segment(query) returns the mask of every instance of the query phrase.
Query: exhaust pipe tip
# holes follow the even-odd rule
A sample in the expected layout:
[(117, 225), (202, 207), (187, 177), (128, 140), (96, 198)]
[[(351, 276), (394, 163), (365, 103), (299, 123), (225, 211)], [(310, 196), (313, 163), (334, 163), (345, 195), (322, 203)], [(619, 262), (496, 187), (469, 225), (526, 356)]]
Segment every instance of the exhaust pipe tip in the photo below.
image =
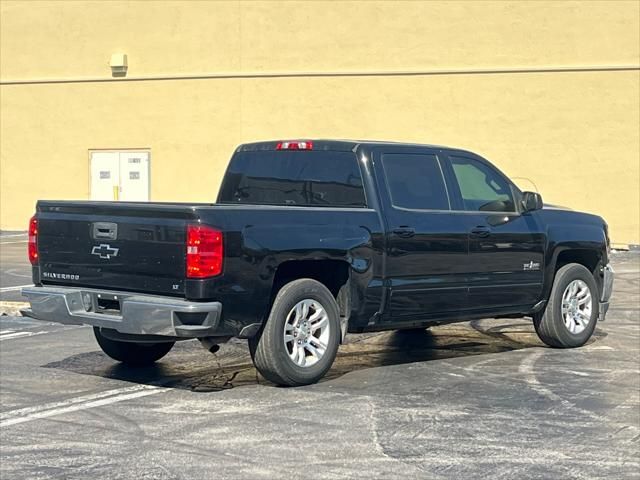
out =
[(204, 348), (210, 352), (210, 353), (214, 354), (220, 350), (220, 343), (224, 343), (230, 339), (230, 337), (204, 337), (198, 339)]

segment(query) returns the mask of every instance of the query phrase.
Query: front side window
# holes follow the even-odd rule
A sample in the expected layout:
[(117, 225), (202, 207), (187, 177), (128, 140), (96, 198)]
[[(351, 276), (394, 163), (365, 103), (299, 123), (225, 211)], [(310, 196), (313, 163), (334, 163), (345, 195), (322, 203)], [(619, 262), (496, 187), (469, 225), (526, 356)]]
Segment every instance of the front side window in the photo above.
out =
[(432, 210), (450, 210), (450, 205), (446, 187), (439, 161), (435, 155), (417, 154), (383, 154), (382, 161), (392, 205), (396, 207), (411, 209)]
[(515, 207), (511, 186), (497, 171), (482, 162), (473, 159), (460, 157), (450, 157), (451, 163), (462, 196), (465, 210), (472, 211), (515, 212)]
[(362, 179), (355, 155), (351, 152), (329, 151), (279, 151), (243, 151), (235, 154), (225, 175), (218, 200), (219, 203), (228, 203), (304, 206), (354, 207), (365, 207), (366, 203)]

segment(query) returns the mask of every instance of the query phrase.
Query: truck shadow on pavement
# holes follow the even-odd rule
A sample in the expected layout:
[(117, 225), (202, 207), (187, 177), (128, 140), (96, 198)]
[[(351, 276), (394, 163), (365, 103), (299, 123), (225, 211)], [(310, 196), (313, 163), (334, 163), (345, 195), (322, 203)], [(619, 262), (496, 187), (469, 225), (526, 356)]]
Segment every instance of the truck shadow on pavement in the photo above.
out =
[[(351, 372), (370, 368), (446, 359), (463, 356), (491, 354), (542, 346), (529, 320), (501, 320), (487, 319), (420, 330), (395, 331), (348, 335), (346, 343), (341, 346), (333, 366), (322, 382), (330, 381)], [(251, 361), (246, 341), (234, 340), (222, 345), (216, 354), (208, 353), (196, 340), (177, 343), (169, 354), (153, 366), (133, 368), (115, 362), (100, 351), (87, 352), (44, 365), (44, 367), (138, 383), (203, 392), (220, 391), (236, 387), (261, 384), (272, 385), (258, 374)], [(603, 331), (597, 330), (590, 343), (607, 335)]]

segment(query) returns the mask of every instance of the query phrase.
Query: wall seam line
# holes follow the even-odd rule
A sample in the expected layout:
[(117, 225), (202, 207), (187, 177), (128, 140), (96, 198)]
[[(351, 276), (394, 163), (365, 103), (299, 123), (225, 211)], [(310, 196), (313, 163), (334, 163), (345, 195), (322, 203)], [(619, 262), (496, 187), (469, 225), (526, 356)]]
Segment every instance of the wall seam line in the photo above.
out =
[(19, 85), (93, 83), (109, 83), (132, 82), (161, 81), (196, 80), (252, 79), (303, 78), (380, 77), (442, 76), (465, 75), (494, 75), (527, 74), (565, 73), (614, 72), (640, 71), (640, 65), (620, 65), (616, 66), (590, 66), (513, 68), (442, 70), (402, 71), (375, 71), (315, 72), (258, 72), (236, 73), (211, 73), (176, 75), (162, 75), (114, 78), (110, 77), (36, 79), (10, 80), (0, 80), (0, 85), (4, 86)]

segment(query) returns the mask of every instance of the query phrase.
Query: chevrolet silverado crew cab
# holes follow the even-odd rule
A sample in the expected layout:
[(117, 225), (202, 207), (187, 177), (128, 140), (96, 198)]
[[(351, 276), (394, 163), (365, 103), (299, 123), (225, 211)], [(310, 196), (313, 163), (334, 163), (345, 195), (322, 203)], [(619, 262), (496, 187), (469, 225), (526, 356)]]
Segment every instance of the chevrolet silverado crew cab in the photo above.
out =
[(608, 260), (609, 241), (606, 222), (598, 216), (543, 205), (540, 194), (522, 191), (487, 160), (469, 151), (446, 147), (384, 142), (308, 140), (252, 143), (239, 146), (231, 158), (215, 204), (39, 201), (29, 227), (29, 252), (35, 286), (22, 290), (32, 305), (22, 313), (42, 321), (93, 325), (98, 345), (111, 358), (132, 365), (151, 364), (166, 355), (177, 340), (197, 338), (212, 352), (231, 337), (247, 338), (255, 366), (265, 378), (279, 385), (302, 385), (318, 381), (332, 365), (339, 346), (348, 332), (414, 329), (480, 318), (530, 317), (541, 340), (551, 347), (567, 348), (583, 346), (607, 312), (614, 276)]

